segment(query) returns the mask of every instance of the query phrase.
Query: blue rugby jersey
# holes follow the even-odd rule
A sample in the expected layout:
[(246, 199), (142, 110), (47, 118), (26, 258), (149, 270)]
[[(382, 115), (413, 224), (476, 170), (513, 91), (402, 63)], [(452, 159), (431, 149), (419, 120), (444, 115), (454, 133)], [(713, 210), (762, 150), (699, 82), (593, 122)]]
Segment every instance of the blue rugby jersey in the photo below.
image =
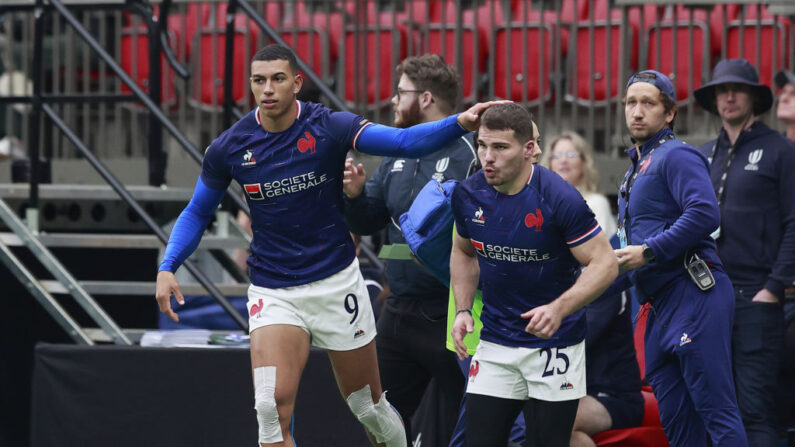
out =
[(264, 131), (256, 108), (212, 142), (205, 154), (201, 176), (203, 183), (214, 190), (225, 190), (233, 178), (243, 187), (251, 212), (253, 237), (249, 261), (251, 284), (271, 288), (280, 288), (304, 284), (325, 278), (347, 267), (355, 256), (354, 246), (342, 216), (342, 181), (345, 157), (360, 132), (369, 122), (359, 116), (344, 112), (333, 112), (322, 105), (298, 101), (298, 117), (286, 131), (276, 133)]
[(583, 341), (585, 333), (585, 317), (582, 309), (564, 319), (560, 328), (550, 339), (541, 339), (524, 331), (529, 320), (521, 318), (521, 314), (533, 308), (553, 301), (573, 285), (579, 273), (580, 265), (571, 253), (570, 248), (586, 242), (600, 231), (594, 215), (576, 189), (556, 174), (536, 164), (524, 189), (513, 196), (500, 193), (487, 183), (482, 170), (459, 184), (452, 196), (452, 207), (458, 233), (463, 237), (469, 239), (474, 247), (479, 265), (484, 307), (481, 317), (483, 324), (481, 338), (501, 345), (532, 348), (569, 346)]

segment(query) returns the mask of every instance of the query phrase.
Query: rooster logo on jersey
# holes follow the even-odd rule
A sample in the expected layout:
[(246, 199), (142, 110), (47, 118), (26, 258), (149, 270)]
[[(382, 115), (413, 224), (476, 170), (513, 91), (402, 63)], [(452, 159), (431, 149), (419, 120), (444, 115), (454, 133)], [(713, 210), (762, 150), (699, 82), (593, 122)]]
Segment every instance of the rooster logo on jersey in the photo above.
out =
[(305, 132), (304, 137), (298, 140), (297, 145), (298, 150), (303, 154), (309, 151), (310, 154), (316, 154), (316, 141), (312, 134), (308, 132)]
[(524, 222), (527, 228), (531, 228), (535, 227), (535, 232), (540, 232), (544, 221), (543, 216), (541, 210), (537, 208), (535, 214), (529, 212), (525, 217)]

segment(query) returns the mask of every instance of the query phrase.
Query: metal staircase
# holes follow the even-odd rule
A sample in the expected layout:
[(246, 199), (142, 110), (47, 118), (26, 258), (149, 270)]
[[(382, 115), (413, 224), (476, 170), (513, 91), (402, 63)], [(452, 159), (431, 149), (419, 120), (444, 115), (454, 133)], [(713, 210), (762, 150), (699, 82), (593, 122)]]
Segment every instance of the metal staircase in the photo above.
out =
[[(58, 247), (105, 249), (123, 254), (123, 249), (162, 248), (162, 243), (155, 235), (122, 233), (91, 233), (87, 224), (70, 232), (58, 232), (32, 231), (9, 205), (27, 197), (27, 184), (0, 184), (0, 217), (7, 230), (0, 232), (0, 260), (76, 343), (90, 345), (99, 342), (112, 342), (118, 344), (132, 344), (140, 338), (143, 329), (122, 329), (95, 299), (96, 294), (153, 299), (155, 286), (154, 281), (83, 280), (75, 278), (50, 249)], [(42, 191), (41, 198), (45, 206), (55, 206), (60, 202), (87, 208), (94, 204), (120, 199), (109, 187), (97, 185), (47, 185)], [(203, 236), (199, 250), (208, 250), (225, 255), (224, 250), (249, 247), (248, 236), (236, 224), (227, 212), (219, 211), (214, 233)], [(137, 199), (150, 203), (163, 202), (172, 206), (174, 216), (189, 199), (191, 191), (186, 188), (166, 189), (145, 186), (132, 188)], [(11, 247), (26, 247), (54, 279), (38, 279), (19, 257), (12, 251)], [(95, 328), (82, 328), (59, 301), (69, 295), (82, 308), (95, 324)], [(246, 294), (247, 278), (242, 277), (243, 282), (217, 284), (218, 290), (225, 296)], [(208, 291), (199, 284), (184, 284), (181, 288), (185, 295), (209, 295)], [(60, 226), (43, 221), (42, 226)]]
[[(182, 78), (190, 77), (188, 71), (176, 61), (161, 25), (167, 22), (171, 0), (156, 0), (160, 5), (158, 18), (151, 0), (11, 0), (0, 3), (0, 12), (17, 9), (31, 12), (34, 20), (32, 67), (41, 67), (44, 63), (43, 48), (44, 34), (51, 31), (49, 18), (55, 18), (71, 28), (75, 33), (122, 83), (131, 94), (97, 92), (75, 95), (45, 92), (40, 71), (32, 77), (32, 95), (0, 97), (0, 103), (29, 103), (29, 184), (0, 185), (0, 218), (8, 230), (0, 233), (0, 259), (76, 343), (93, 344), (99, 340), (121, 344), (133, 344), (142, 331), (121, 328), (96, 300), (96, 296), (119, 296), (142, 295), (153, 299), (155, 282), (120, 281), (106, 278), (87, 280), (76, 279), (51, 250), (65, 248), (119, 250), (163, 247), (168, 237), (163, 228), (188, 202), (192, 190), (161, 187), (165, 180), (165, 155), (162, 138), (163, 128), (197, 165), (202, 163), (202, 154), (162, 111), (160, 94), (161, 55)], [(147, 138), (150, 186), (126, 187), (83, 142), (51, 105), (58, 104), (80, 104), (87, 101), (108, 103), (139, 102), (148, 110)], [(148, 95), (83, 25), (74, 13), (83, 8), (125, 8), (142, 18), (148, 32), (149, 71)], [(233, 279), (231, 283), (215, 285), (189, 258), (182, 266), (198, 281), (198, 285), (183, 284), (183, 293), (211, 295), (244, 331), (248, 329), (247, 322), (228, 301), (224, 295), (245, 295), (249, 280), (247, 274), (237, 267), (226, 250), (248, 247), (250, 239), (227, 211), (217, 211), (213, 233), (205, 235), (198, 249), (206, 249)], [(108, 186), (40, 185), (40, 180), (46, 178), (40, 156), (51, 155), (41, 149), (42, 121), (47, 118), (55, 129), (76, 148), (80, 156), (95, 169)], [(226, 19), (226, 73), (232, 73), (234, 16), (239, 11), (250, 17), (270, 40), (284, 44), (279, 34), (244, 0), (229, 0)], [(336, 109), (346, 110), (345, 106), (300, 57), (298, 66)], [(56, 297), (69, 294), (97, 327), (84, 329)], [(53, 278), (38, 278), (12, 247), (25, 247)], [(224, 121), (228, 125), (240, 113), (233, 102), (231, 75), (225, 79)], [(233, 187), (225, 199), (230, 208), (249, 212), (239, 188)], [(111, 220), (126, 217), (137, 222), (136, 231), (119, 233)], [(92, 203), (81, 209), (79, 201)], [(154, 280), (156, 270), (153, 264), (150, 268)]]

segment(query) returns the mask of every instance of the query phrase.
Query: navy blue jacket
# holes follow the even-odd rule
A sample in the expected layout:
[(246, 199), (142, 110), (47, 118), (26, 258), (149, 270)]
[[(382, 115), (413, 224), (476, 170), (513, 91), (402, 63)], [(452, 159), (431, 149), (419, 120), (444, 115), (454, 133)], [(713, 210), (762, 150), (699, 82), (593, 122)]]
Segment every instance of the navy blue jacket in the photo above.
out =
[[(344, 218), (352, 232), (364, 235), (373, 233), (387, 227), (388, 244), (406, 244), (399, 226), (399, 217), (407, 211), (420, 191), (432, 177), (440, 181), (452, 179), (461, 180), (465, 178), (475, 162), (476, 156), (471, 134), (461, 137), (444, 149), (419, 159), (391, 158), (384, 158), (375, 173), (366, 183), (362, 194), (352, 200), (345, 198)], [(391, 294), (400, 297), (440, 301), (446, 311), (449, 294), (448, 288), (439, 281), (423, 267), (411, 260), (388, 260), (386, 266), (386, 275)]]
[(587, 325), (586, 342), (586, 371), (587, 391), (589, 395), (597, 395), (603, 392), (614, 396), (618, 393), (635, 392), (640, 396), (641, 380), (633, 342), (633, 331), (630, 307), (621, 294), (604, 294), (586, 306), (585, 311)]
[[(684, 260), (695, 252), (714, 269), (722, 270), (714, 240), (709, 236), (719, 225), (719, 212), (717, 202), (709, 180), (709, 168), (707, 158), (694, 147), (674, 138), (659, 144), (661, 140), (672, 137), (672, 131), (666, 127), (639, 148), (642, 155), (640, 163), (634, 146), (626, 151), (632, 162), (619, 191), (619, 222), (626, 230), (628, 245), (648, 244), (655, 256), (655, 261), (621, 276), (617, 281), (622, 282), (630, 281), (635, 286), (637, 299), (642, 303), (651, 300), (660, 289), (671, 282), (682, 279), (691, 280), (684, 266)], [(629, 207), (625, 209), (628, 180), (637, 169), (639, 173), (629, 193)]]
[[(756, 122), (748, 129), (741, 132), (735, 143), (734, 154), (730, 164), (720, 207), (721, 217), (721, 234), (717, 241), (718, 253), (734, 286), (755, 291), (765, 288), (783, 300), (785, 287), (792, 285), (795, 278), (795, 144), (761, 122)], [(731, 144), (726, 131), (722, 129), (717, 139), (704, 144), (701, 149), (707, 157), (713, 157), (711, 164), (711, 178), (714, 189), (717, 193)]]

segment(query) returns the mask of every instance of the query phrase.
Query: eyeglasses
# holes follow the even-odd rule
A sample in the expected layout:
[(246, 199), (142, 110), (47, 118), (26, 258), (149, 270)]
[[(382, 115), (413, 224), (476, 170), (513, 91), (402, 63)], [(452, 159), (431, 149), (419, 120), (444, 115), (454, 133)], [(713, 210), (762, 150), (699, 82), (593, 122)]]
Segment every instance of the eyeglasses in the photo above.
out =
[(556, 160), (561, 159), (565, 157), (567, 159), (572, 159), (581, 158), (581, 154), (579, 152), (575, 151), (569, 151), (562, 154), (560, 153), (554, 152), (550, 154), (550, 159), (552, 160)]
[(399, 101), (402, 95), (408, 93), (422, 93), (426, 90), (409, 90), (398, 88), (397, 89), (397, 96)]

